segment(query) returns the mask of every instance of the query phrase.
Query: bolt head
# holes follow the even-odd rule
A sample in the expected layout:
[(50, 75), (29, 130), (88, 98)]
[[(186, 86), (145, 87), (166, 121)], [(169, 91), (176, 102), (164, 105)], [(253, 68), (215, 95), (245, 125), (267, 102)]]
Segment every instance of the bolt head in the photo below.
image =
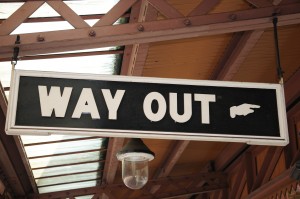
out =
[(138, 24), (137, 30), (140, 31), (144, 31), (144, 26), (140, 24), (139, 26)]
[(93, 30), (92, 29), (89, 33), (90, 38), (91, 37), (95, 37), (96, 36), (96, 32)]

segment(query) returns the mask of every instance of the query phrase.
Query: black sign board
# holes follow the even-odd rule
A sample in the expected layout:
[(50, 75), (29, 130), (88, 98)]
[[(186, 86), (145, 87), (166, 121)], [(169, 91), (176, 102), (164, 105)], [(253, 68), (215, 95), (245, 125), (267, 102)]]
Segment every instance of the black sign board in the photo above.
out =
[(217, 141), (245, 142), (251, 144), (276, 145), (286, 145), (288, 142), (285, 107), (282, 86), (277, 84), (267, 84), (213, 81), (205, 81), (119, 76), (104, 76), (98, 75), (16, 70), (11, 88), (8, 118), (6, 128), (8, 134), (49, 134), (54, 133), (107, 136), (112, 137), (131, 137)]

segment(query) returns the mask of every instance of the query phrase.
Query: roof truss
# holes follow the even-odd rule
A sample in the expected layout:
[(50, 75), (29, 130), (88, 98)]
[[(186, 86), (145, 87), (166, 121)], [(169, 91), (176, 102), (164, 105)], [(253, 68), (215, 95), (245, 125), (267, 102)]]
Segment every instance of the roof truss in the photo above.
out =
[[(171, 19), (147, 22), (140, 22), (118, 25), (109, 25), (115, 20), (124, 14), (124, 10), (114, 10), (120, 7), (112, 8), (113, 14), (109, 11), (103, 18), (108, 18), (109, 22), (103, 24), (99, 22), (94, 27), (78, 28), (73, 29), (40, 33), (31, 33), (21, 35), (20, 56), (37, 54), (58, 52), (72, 50), (78, 50), (90, 48), (126, 45), (140, 43), (146, 43), (159, 41), (186, 38), (236, 32), (240, 31), (257, 30), (272, 27), (271, 19), (273, 13), (280, 8), (279, 26), (295, 24), (299, 23), (300, 19), (300, 3), (254, 9), (227, 13), (222, 13), (199, 16), (184, 17), (173, 14)], [(16, 26), (22, 23), (35, 10), (42, 5), (41, 1), (27, 1), (23, 8), (4, 21), (0, 26), (0, 44), (2, 47), (0, 51), (0, 58), (11, 57), (12, 50), (15, 45), (16, 36), (10, 34)], [(76, 24), (84, 25), (78, 16), (73, 23), (69, 18), (65, 17), (71, 24)], [(61, 12), (71, 13), (68, 9), (63, 6)], [(169, 16), (171, 15), (166, 13), (165, 9), (159, 9), (165, 14)], [(160, 5), (160, 4), (151, 3), (157, 6), (166, 6), (166, 4)], [(135, 2), (132, 2), (126, 6), (129, 8)]]

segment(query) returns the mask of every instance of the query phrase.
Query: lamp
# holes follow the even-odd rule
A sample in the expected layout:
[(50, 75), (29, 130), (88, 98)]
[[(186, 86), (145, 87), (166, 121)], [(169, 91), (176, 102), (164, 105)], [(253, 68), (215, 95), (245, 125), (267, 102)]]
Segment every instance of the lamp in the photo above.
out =
[(116, 154), (118, 160), (122, 161), (122, 178), (124, 183), (128, 188), (135, 189), (139, 189), (143, 187), (147, 182), (148, 180), (148, 162), (154, 159), (155, 154), (145, 145), (141, 139), (137, 138), (132, 138), (123, 148), (123, 149)]

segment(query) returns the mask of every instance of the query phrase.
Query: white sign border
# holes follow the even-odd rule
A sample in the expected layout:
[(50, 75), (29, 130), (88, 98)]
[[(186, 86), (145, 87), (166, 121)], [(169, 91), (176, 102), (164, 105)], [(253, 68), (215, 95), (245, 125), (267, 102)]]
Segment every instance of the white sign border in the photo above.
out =
[[(256, 145), (267, 145), (284, 146), (288, 144), (289, 142), (284, 94), (283, 85), (279, 84), (233, 82), (225, 81), (197, 80), (181, 79), (159, 78), (124, 76), (103, 75), (83, 73), (75, 73), (55, 72), (43, 71), (21, 70), (15, 70), (11, 80), (11, 87), (9, 97), (7, 119), (5, 128), (8, 135), (39, 135), (64, 134), (83, 135), (82, 132), (86, 132), (83, 134), (89, 136), (120, 137), (128, 137), (129, 133), (133, 137), (157, 139), (188, 140), (209, 141), (232, 142), (239, 142)], [(145, 131), (108, 129), (72, 128), (59, 127), (55, 128), (31, 126), (15, 126), (17, 101), (18, 96), (19, 82), (21, 76), (56, 78), (72, 79), (95, 80), (120, 81), (126, 82), (171, 84), (209, 86), (222, 87), (275, 89), (276, 91), (280, 137), (256, 136), (230, 135), (232, 134), (221, 135), (219, 134), (197, 133), (175, 132)]]

